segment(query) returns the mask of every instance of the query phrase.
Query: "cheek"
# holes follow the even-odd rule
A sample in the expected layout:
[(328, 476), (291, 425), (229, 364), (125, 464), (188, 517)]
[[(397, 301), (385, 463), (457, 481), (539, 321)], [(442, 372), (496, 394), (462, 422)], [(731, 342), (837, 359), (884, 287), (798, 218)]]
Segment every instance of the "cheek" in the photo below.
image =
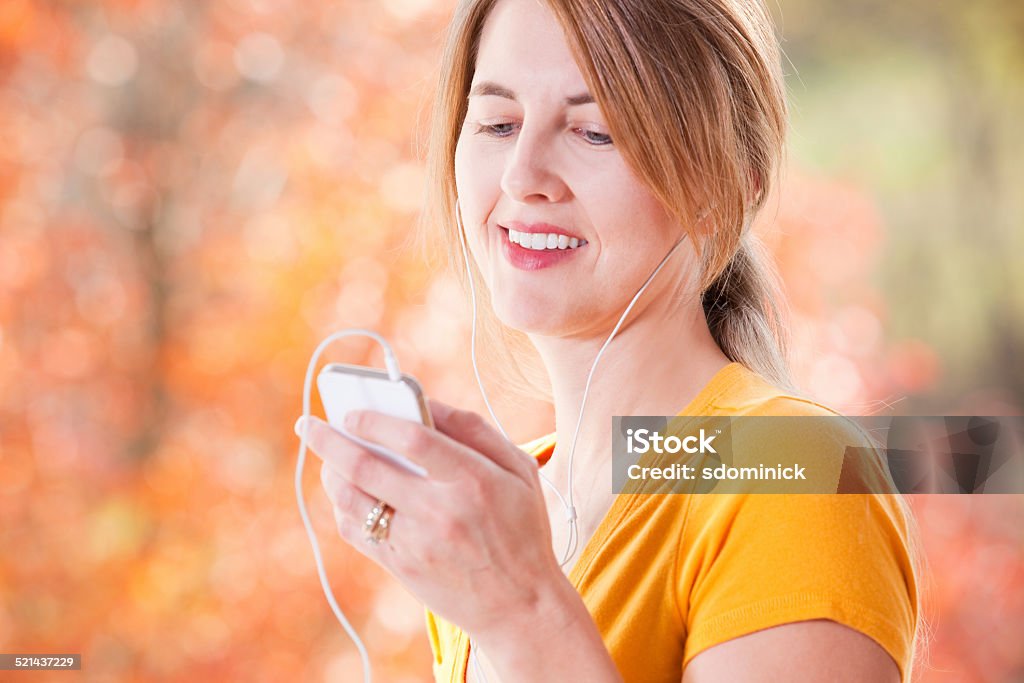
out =
[(670, 216), (653, 193), (624, 167), (615, 166), (600, 174), (591, 172), (574, 185), (577, 199), (597, 233), (598, 240), (606, 247), (619, 246), (623, 241), (636, 244), (645, 243), (661, 244), (672, 232)]
[(679, 227), (668, 211), (645, 183), (624, 168), (623, 176), (619, 184), (620, 189), (609, 201), (615, 202), (618, 215), (623, 218), (622, 223), (630, 233), (631, 240), (638, 238), (637, 229), (642, 228), (644, 241), (656, 246), (665, 246), (667, 242), (674, 243), (680, 234)]
[(487, 176), (490, 170), (489, 165), (470, 141), (461, 136), (457, 145), (454, 162), (458, 206), (466, 236), (467, 247), (471, 258), (487, 279), (489, 269), (486, 256), (487, 246), (485, 241), (487, 220), (495, 205), (497, 196), (495, 190), (501, 190), (490, 186)]
[[(594, 286), (604, 293), (603, 297), (621, 307), (639, 288), (683, 232), (654, 194), (646, 186), (624, 169), (613, 169), (607, 173), (590, 177), (593, 182), (588, 183), (585, 191), (580, 184), (577, 197), (596, 234), (598, 250), (593, 255), (595, 272), (598, 276)], [(663, 273), (653, 285), (656, 290), (663, 285), (669, 273)]]
[(458, 140), (455, 152), (454, 165), (457, 194), (460, 198), (464, 195), (469, 195), (468, 184), (470, 176), (469, 171), (471, 164), (468, 158), (469, 154), (468, 146), (463, 134)]
[(456, 147), (454, 163), (457, 194), (461, 200), (468, 200), (477, 193), (474, 187), (474, 168), (478, 165), (473, 158), (473, 151), (464, 134), (459, 140)]
[(475, 204), (495, 203), (501, 191), (501, 177), (504, 164), (503, 154), (499, 150), (491, 149), (471, 134), (464, 132), (458, 141), (455, 153), (455, 173), (457, 190), (460, 197)]
[(501, 193), (501, 159), (493, 156), (472, 141), (463, 136), (457, 146), (455, 156), (455, 178), (462, 218), (471, 242), (478, 241), (482, 227), (487, 221), (496, 206)]

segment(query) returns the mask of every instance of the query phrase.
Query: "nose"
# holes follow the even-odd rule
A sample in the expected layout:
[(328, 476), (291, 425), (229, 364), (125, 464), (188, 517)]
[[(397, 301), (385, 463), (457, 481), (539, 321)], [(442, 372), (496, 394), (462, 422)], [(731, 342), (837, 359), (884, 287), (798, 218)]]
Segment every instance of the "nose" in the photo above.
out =
[(530, 131), (526, 125), (520, 131), (515, 144), (506, 161), (506, 165), (501, 180), (501, 187), (504, 193), (512, 199), (519, 202), (543, 201), (556, 202), (565, 199), (568, 193), (568, 187), (556, 167), (555, 150), (556, 140), (544, 138), (538, 131)]

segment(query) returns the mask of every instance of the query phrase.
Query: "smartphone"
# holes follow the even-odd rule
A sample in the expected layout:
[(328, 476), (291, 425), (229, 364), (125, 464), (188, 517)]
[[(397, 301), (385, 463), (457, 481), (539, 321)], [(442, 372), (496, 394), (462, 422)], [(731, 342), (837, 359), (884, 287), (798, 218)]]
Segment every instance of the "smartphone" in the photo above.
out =
[(432, 428), (434, 424), (422, 388), (413, 376), (402, 373), (400, 380), (391, 380), (385, 370), (373, 368), (333, 363), (324, 367), (318, 375), (317, 384), (328, 422), (333, 428), (347, 438), (359, 444), (395, 465), (420, 476), (426, 476), (426, 470), (401, 454), (348, 433), (344, 428), (344, 420), (347, 413), (356, 409), (377, 411), (397, 417), (418, 422)]

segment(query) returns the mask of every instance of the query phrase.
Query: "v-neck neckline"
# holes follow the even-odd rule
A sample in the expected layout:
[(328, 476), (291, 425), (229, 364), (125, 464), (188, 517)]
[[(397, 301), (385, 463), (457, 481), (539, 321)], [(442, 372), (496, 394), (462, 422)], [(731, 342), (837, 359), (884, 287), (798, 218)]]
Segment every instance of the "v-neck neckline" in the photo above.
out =
[[(580, 553), (567, 575), (571, 584), (578, 589), (594, 556), (638, 499), (637, 494), (617, 494)], [(698, 416), (706, 413), (706, 409), (719, 397), (733, 386), (747, 369), (741, 363), (731, 362), (718, 370), (697, 393), (689, 403), (675, 415), (680, 416)], [(546, 445), (534, 455), (543, 465), (552, 455), (556, 442), (554, 432), (536, 440)]]
[[(577, 592), (595, 556), (642, 494), (618, 494), (581, 551), (567, 577)], [(749, 372), (746, 367), (737, 362), (731, 362), (718, 370), (698, 392), (688, 404), (678, 412), (676, 416), (699, 416), (708, 414), (707, 409), (713, 406), (716, 400), (732, 388), (743, 375)], [(543, 465), (551, 456), (556, 443), (554, 432), (535, 440), (526, 446), (541, 447), (533, 456)], [(457, 664), (452, 676), (461, 671), (461, 678), (452, 680), (467, 681), (470, 662), (470, 641), (464, 632), (460, 632), (458, 648), (466, 659)]]

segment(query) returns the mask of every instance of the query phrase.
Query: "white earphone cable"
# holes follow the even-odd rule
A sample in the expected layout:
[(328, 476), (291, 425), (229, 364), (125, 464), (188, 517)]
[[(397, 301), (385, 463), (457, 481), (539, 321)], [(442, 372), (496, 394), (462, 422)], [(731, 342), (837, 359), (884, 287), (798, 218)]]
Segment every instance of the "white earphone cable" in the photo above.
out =
[[(591, 384), (597, 366), (610, 343), (620, 329), (629, 313), (658, 273), (682, 242), (687, 238), (685, 233), (673, 246), (633, 297), (610, 334), (596, 355), (588, 375), (581, 401), (580, 410), (570, 449), (567, 468), (568, 472), (568, 499), (570, 507), (575, 513), (573, 483), (573, 464), (576, 445), (581, 429), (582, 421)], [(570, 534), (573, 546), (568, 556), (571, 557), (576, 551), (577, 538), (574, 534)]]
[[(478, 367), (476, 352), (477, 308), (477, 298), (461, 220), (461, 216), (457, 208), (456, 216), (458, 223), (460, 242), (470, 288), (472, 303), (471, 342), (471, 361), (478, 386), (481, 390), (482, 398), (493, 421), (506, 440), (510, 440), (508, 435), (500, 421), (497, 417), (486, 393)], [(541, 479), (557, 497), (567, 511), (570, 506), (558, 489), (543, 473), (539, 473)]]
[(358, 328), (344, 330), (331, 334), (318, 345), (309, 361), (303, 387), (303, 413), (301, 419), (300, 447), (295, 472), (295, 489), (300, 514), (312, 547), (320, 582), (328, 602), (335, 616), (354, 643), (358, 651), (362, 665), (364, 683), (372, 683), (371, 663), (365, 646), (337, 603), (329, 582), (323, 562), (319, 544), (308, 513), (303, 494), (302, 481), (307, 445), (307, 433), (310, 420), (310, 406), (313, 375), (318, 359), (327, 345), (338, 339), (349, 336), (363, 336), (372, 338), (381, 346), (384, 352), (386, 368), (391, 381), (399, 381), (401, 374), (397, 360), (388, 342), (374, 331)]
[[(577, 512), (574, 505), (573, 478), (574, 455), (592, 380), (597, 366), (609, 344), (619, 331), (630, 311), (664, 265), (688, 235), (684, 234), (672, 247), (633, 297), (610, 334), (597, 353), (589, 371), (583, 394), (576, 426), (570, 448), (567, 470), (567, 499), (560, 493), (555, 485), (542, 473), (538, 473), (542, 482), (552, 490), (566, 511), (569, 528), (567, 543), (560, 565), (563, 568), (571, 559), (577, 550), (578, 542)], [(492, 419), (505, 438), (510, 439), (490, 403), (479, 372), (476, 356), (477, 298), (466, 242), (465, 231), (461, 217), (461, 208), (456, 197), (456, 218), (460, 243), (472, 300), (471, 347), (471, 357), (474, 373), (485, 404)], [(470, 638), (470, 652), (475, 674), (480, 681), (487, 683), (477, 657), (477, 649)]]

